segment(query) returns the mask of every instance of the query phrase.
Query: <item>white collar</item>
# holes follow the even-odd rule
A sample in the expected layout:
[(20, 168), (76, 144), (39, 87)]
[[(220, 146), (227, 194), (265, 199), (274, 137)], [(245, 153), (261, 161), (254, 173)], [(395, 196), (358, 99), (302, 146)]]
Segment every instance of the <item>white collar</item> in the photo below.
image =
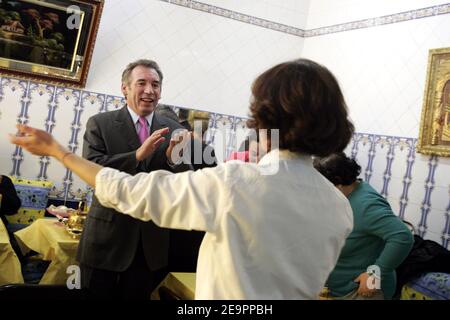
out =
[(307, 163), (312, 165), (313, 160), (311, 156), (312, 155), (307, 155), (289, 151), (290, 150), (280, 149), (274, 149), (265, 155), (259, 160), (258, 165), (263, 165), (272, 163), (281, 160), (300, 160)]
[[(127, 104), (127, 108), (129, 113), (132, 118), (134, 124), (136, 124), (138, 121), (140, 117), (138, 114), (136, 114)], [(149, 127), (151, 128), (154, 112), (153, 112), (144, 118), (148, 119), (147, 120)]]

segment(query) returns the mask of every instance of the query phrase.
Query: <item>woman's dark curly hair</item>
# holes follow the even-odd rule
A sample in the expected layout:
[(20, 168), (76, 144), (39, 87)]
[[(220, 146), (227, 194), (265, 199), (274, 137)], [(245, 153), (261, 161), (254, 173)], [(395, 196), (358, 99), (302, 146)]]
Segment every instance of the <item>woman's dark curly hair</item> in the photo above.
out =
[(335, 185), (342, 185), (346, 186), (352, 184), (357, 178), (361, 172), (361, 168), (354, 159), (349, 158), (342, 152), (338, 152), (323, 158), (316, 158), (313, 163), (315, 168), (325, 177)]
[(253, 100), (250, 106), (251, 117), (247, 124), (250, 128), (261, 129), (279, 129), (280, 140), (279, 145), (280, 149), (286, 149), (290, 151), (322, 156), (341, 151), (346, 147), (354, 131), (354, 126), (348, 119), (346, 103), (336, 79), (328, 69), (312, 61), (304, 59), (300, 59), (277, 65), (261, 74), (254, 82), (252, 88)]

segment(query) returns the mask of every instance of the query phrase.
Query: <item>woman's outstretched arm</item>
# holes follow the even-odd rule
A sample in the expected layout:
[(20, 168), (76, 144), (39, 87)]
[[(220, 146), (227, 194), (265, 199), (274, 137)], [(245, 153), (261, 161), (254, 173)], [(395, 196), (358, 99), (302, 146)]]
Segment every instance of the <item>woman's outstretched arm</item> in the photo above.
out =
[(78, 156), (64, 147), (48, 133), (45, 131), (19, 124), (17, 125), (18, 133), (17, 135), (10, 134), (10, 139), (11, 143), (15, 144), (35, 155), (42, 156), (50, 156), (56, 159), (90, 185), (95, 188), (95, 178), (98, 172), (103, 168), (102, 166)]

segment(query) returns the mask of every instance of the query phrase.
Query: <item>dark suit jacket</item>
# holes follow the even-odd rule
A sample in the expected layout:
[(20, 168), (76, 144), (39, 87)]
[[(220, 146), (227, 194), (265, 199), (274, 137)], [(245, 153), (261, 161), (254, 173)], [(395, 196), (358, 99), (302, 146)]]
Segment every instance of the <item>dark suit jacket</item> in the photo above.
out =
[[(142, 239), (147, 264), (151, 270), (157, 270), (167, 265), (169, 240), (169, 230), (157, 227), (153, 222), (144, 222), (116, 212), (115, 210), (103, 207), (95, 196), (94, 196), (80, 241), (77, 258), (80, 263), (95, 268), (119, 272), (126, 270), (132, 262), (140, 239)], [(104, 166), (115, 168), (133, 175), (140, 172), (148, 172), (160, 169), (180, 172), (191, 168), (187, 165), (178, 165), (172, 169), (168, 164), (165, 153), (170, 139), (170, 135), (176, 128), (184, 128), (173, 120), (154, 114), (151, 132), (167, 126), (171, 131), (166, 135), (166, 139), (153, 154), (141, 162), (136, 162), (135, 151), (141, 146), (134, 124), (126, 106), (120, 110), (98, 114), (88, 120), (84, 137), (83, 152), (83, 157)]]

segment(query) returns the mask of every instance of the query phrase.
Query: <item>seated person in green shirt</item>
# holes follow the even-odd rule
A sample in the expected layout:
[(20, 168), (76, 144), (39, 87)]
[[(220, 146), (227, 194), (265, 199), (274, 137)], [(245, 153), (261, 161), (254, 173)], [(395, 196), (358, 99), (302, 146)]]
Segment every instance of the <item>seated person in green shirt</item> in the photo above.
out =
[[(392, 299), (396, 286), (396, 277), (395, 270), (409, 254), (413, 244), (413, 237), (410, 231), (394, 213), (385, 198), (376, 191), (367, 183), (358, 178), (361, 168), (354, 160), (349, 158), (343, 153), (337, 153), (324, 158), (314, 160), (314, 167), (337, 187), (348, 199), (352, 207), (354, 218), (354, 228), (348, 237), (342, 250), (335, 268), (330, 275), (326, 285), (332, 298), (345, 299), (383, 299)], [(375, 276), (368, 274), (374, 269)]]

